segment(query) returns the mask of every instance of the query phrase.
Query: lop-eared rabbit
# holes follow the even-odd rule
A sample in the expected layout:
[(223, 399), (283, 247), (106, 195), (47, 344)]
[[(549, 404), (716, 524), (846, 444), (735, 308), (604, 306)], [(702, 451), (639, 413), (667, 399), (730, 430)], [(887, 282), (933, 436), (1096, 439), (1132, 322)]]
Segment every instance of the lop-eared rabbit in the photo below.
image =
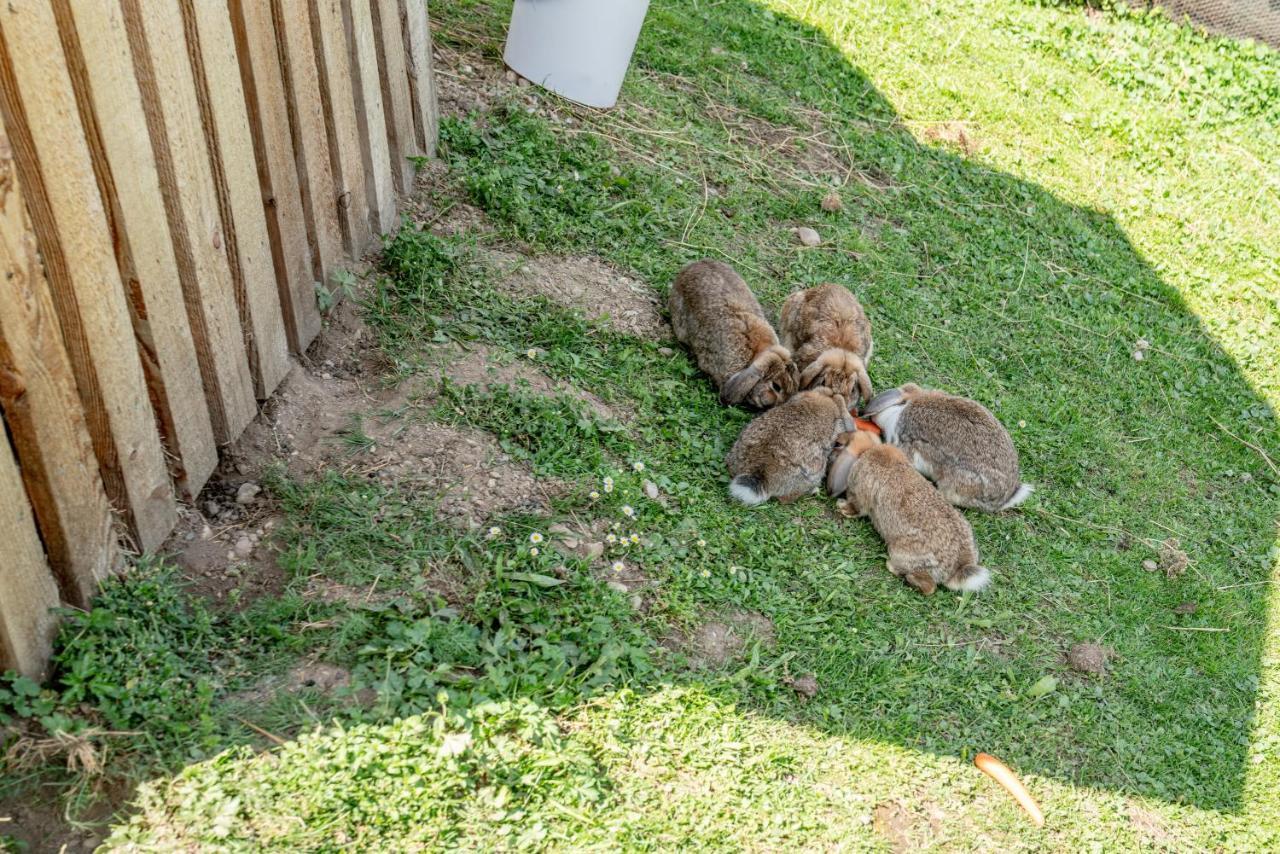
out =
[(935, 483), (944, 498), (956, 506), (992, 512), (1008, 510), (1021, 504), (1032, 494), (1034, 487), (1021, 481), (1018, 455), (1008, 432), (989, 410), (975, 401), (907, 383), (899, 388), (885, 391), (873, 398), (865, 412), (881, 429), (885, 441), (900, 448), (917, 470)]
[(840, 513), (852, 517), (867, 515), (887, 546), (889, 570), (925, 596), (933, 594), (938, 584), (955, 591), (982, 591), (990, 582), (990, 572), (980, 564), (972, 531), (966, 520), (911, 465), (899, 448), (885, 444), (871, 432), (861, 430), (838, 437), (845, 445), (837, 451), (828, 479), (828, 490), (846, 496), (837, 505)]
[(726, 464), (732, 477), (730, 495), (746, 505), (757, 505), (773, 497), (786, 504), (816, 490), (821, 483), (836, 435), (853, 427), (844, 398), (824, 387), (797, 393), (785, 402), (756, 417), (743, 431), (726, 457)]
[(691, 350), (700, 369), (710, 376), (719, 390), (721, 402), (727, 405), (746, 404), (757, 409), (767, 409), (783, 402), (797, 391), (798, 375), (789, 350), (783, 347), (746, 282), (728, 265), (714, 260), (701, 260), (687, 265), (678, 274), (670, 291), (669, 306), (672, 326), (677, 338)]
[(867, 369), (873, 347), (870, 322), (857, 298), (843, 285), (828, 283), (790, 294), (782, 306), (779, 325), (782, 344), (790, 350), (799, 372), (799, 388), (805, 389), (824, 385), (855, 403), (860, 398), (864, 403), (872, 398), (873, 392)]

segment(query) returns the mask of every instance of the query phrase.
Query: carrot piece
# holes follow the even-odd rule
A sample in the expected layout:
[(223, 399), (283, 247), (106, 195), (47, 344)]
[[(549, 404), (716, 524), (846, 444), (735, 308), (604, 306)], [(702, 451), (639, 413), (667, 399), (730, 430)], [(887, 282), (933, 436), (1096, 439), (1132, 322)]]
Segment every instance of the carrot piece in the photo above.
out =
[(870, 432), (876, 435), (882, 435), (882, 430), (874, 421), (856, 416), (853, 418), (856, 429)]
[(1028, 814), (1037, 827), (1043, 826), (1044, 818), (1039, 806), (1016, 775), (1000, 760), (988, 753), (979, 753), (974, 757), (974, 762), (978, 769), (989, 776), (1007, 790)]

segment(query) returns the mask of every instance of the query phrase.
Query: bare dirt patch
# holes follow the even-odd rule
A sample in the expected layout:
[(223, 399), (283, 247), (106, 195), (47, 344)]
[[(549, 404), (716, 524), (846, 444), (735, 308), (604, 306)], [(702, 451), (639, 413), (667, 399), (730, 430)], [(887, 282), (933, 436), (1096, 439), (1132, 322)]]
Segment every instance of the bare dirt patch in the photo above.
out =
[(1179, 838), (1167, 828), (1163, 819), (1157, 814), (1136, 805), (1131, 805), (1127, 813), (1130, 824), (1144, 837), (1158, 848), (1165, 850), (1177, 850), (1181, 847)]
[(1077, 672), (1100, 675), (1105, 673), (1110, 658), (1114, 655), (1114, 651), (1107, 647), (1093, 643), (1076, 643), (1068, 651), (1066, 657), (1068, 665)]
[(980, 143), (971, 128), (967, 127), (967, 123), (953, 120), (929, 125), (924, 131), (924, 138), (930, 141), (939, 142), (959, 150), (969, 156), (980, 148)]
[(606, 318), (608, 323), (619, 332), (644, 338), (663, 339), (670, 337), (669, 328), (662, 319), (658, 297), (650, 288), (596, 259), (578, 256), (550, 256), (536, 258), (494, 256), (506, 270), (501, 286), (519, 295), (531, 293), (540, 294), (565, 307), (582, 311), (589, 318)]
[(697, 667), (716, 667), (724, 665), (742, 652), (748, 641), (755, 640), (767, 646), (772, 646), (774, 642), (774, 626), (766, 615), (740, 609), (725, 615), (723, 620), (709, 622), (700, 626), (685, 640), (676, 639), (675, 643), (689, 654)]
[[(575, 398), (588, 405), (599, 417), (610, 420), (626, 420), (596, 395), (545, 374), (526, 358), (519, 357), (481, 344), (470, 344), (467, 349), (451, 344), (436, 349), (434, 355), (442, 374), (458, 385), (473, 385), (483, 390), (502, 385), (516, 387), (524, 385), (534, 392), (545, 395), (561, 394)], [(426, 390), (423, 400), (431, 399), (433, 390)]]

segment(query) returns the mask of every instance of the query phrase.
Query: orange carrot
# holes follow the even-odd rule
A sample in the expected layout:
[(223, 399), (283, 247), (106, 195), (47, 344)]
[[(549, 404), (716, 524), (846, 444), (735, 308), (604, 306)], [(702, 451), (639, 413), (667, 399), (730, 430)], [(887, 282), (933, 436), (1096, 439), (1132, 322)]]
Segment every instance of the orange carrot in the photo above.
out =
[(856, 429), (870, 432), (876, 435), (882, 435), (881, 429), (874, 421), (860, 417), (854, 416), (854, 423)]
[(1009, 792), (1029, 815), (1037, 827), (1043, 826), (1044, 820), (1041, 810), (1020, 780), (1007, 766), (994, 756), (986, 753), (978, 753), (974, 759), (975, 765)]

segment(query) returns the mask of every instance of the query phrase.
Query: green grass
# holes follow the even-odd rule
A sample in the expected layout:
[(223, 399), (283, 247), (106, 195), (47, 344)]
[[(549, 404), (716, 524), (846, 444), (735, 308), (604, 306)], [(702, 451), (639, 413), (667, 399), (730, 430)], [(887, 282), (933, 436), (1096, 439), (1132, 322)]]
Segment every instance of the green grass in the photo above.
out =
[[(1262, 849), (1280, 842), (1280, 638), (1274, 616), (1280, 479), (1258, 451), (1280, 459), (1274, 407), (1279, 401), (1280, 186), (1271, 167), (1280, 142), (1280, 59), (1274, 51), (1207, 37), (1147, 13), (994, 0), (874, 4), (859, 0), (729, 0), (716, 4), (654, 3), (618, 110), (586, 113), (542, 93), (533, 115), (518, 101), (442, 125), (450, 187), (486, 212), (497, 233), (445, 240), (409, 227), (388, 239), (383, 270), (363, 308), (400, 373), (429, 370), (428, 345), (480, 341), (514, 356), (536, 347), (539, 368), (603, 399), (625, 423), (604, 423), (572, 397), (444, 384), (431, 417), (487, 430), (536, 471), (568, 482), (549, 519), (523, 514), (493, 521), (500, 534), (450, 532), (434, 519), (432, 497), (340, 478), (283, 484), (290, 592), (238, 616), (211, 619), (216, 645), (247, 641), (244, 653), (190, 661), (219, 697), (303, 654), (346, 665), (376, 699), (362, 706), (277, 704), (251, 718), (291, 741), (266, 755), (244, 747), (145, 784), (118, 844), (282, 849), (472, 847), (777, 849), (906, 845), (947, 849), (1133, 847)], [(633, 339), (544, 299), (506, 291), (485, 256), (487, 247), (595, 254), (664, 292), (678, 267), (704, 254), (730, 259), (772, 308), (797, 286), (840, 280), (858, 292), (875, 327), (877, 387), (913, 380), (979, 398), (1010, 427), (1037, 497), (1019, 513), (969, 517), (995, 584), (983, 596), (919, 598), (883, 570), (883, 547), (868, 526), (836, 518), (824, 499), (746, 511), (724, 495), (723, 455), (750, 416), (720, 407), (709, 384), (670, 342)], [(557, 521), (601, 524), (616, 537), (605, 558), (649, 579), (643, 611), (607, 585), (611, 573), (529, 540)], [(435, 39), (479, 62), (498, 57), (509, 4), (445, 0), (431, 4)], [(768, 616), (774, 631), (719, 668), (705, 668), (670, 641), (742, 609)], [(976, 751), (994, 752), (1025, 776), (1049, 817), (1040, 831), (969, 764)], [(218, 703), (174, 704), (160, 734), (210, 718), (204, 751), (252, 739)], [(389, 594), (353, 610), (306, 601), (297, 590), (312, 575)], [(1063, 653), (1084, 640), (1116, 650), (1106, 676), (1070, 672)], [(1180, 579), (1142, 569), (1173, 536), (1192, 561)], [(193, 758), (159, 740), (148, 768), (175, 768)], [(941, 122), (963, 122), (969, 147), (929, 138)], [(800, 249), (788, 229), (802, 223), (820, 230), (822, 246)], [(807, 702), (787, 685), (798, 674), (814, 674), (820, 692)], [(161, 659), (192, 654), (179, 621)], [(64, 633), (65, 668), (88, 655)], [(65, 675), (52, 704), (73, 717)], [(899, 802), (903, 828), (885, 830), (883, 814)], [(844, 209), (826, 214), (818, 202), (834, 190)], [(643, 497), (645, 478), (659, 486), (661, 503)], [(139, 597), (112, 608), (146, 610)]]

